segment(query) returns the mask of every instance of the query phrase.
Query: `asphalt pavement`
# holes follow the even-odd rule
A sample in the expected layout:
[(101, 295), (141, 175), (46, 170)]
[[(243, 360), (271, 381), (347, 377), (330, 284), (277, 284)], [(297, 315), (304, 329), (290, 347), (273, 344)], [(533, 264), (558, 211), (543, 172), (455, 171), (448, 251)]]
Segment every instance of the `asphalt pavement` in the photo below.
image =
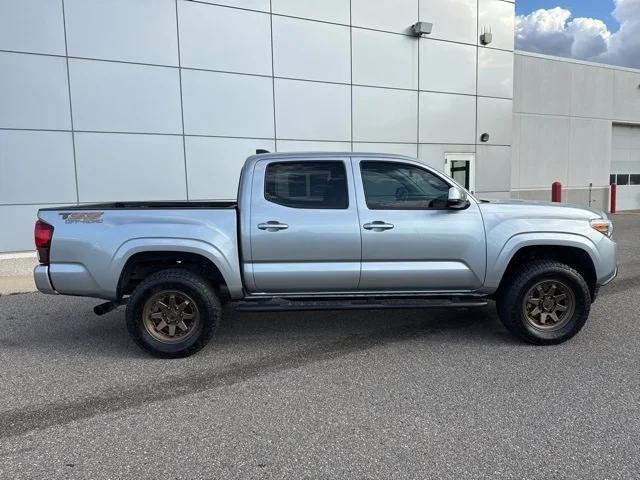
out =
[(91, 313), (96, 300), (35, 294), (0, 296), (0, 478), (141, 479), (269, 479), (274, 478), (321, 479), (472, 479), (483, 478), (536, 479), (633, 479), (640, 474), (640, 214), (615, 216), (620, 272), (613, 284), (603, 289), (582, 332), (570, 342), (555, 347), (531, 347), (512, 338), (500, 324), (493, 307), (462, 311), (453, 310), (292, 313), (235, 313), (230, 307), (216, 339), (197, 355), (181, 360), (157, 360), (138, 350), (126, 333), (123, 308), (99, 318)]

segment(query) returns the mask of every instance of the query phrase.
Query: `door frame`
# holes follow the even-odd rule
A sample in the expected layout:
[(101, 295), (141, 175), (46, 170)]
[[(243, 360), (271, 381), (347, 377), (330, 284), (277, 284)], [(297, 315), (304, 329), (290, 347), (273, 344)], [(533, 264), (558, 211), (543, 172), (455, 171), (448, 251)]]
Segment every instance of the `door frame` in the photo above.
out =
[(452, 178), (451, 169), (452, 162), (456, 161), (469, 162), (469, 187), (468, 189), (470, 193), (474, 194), (476, 187), (476, 153), (457, 153), (453, 152), (451, 153), (445, 153), (444, 165), (443, 170), (446, 175)]

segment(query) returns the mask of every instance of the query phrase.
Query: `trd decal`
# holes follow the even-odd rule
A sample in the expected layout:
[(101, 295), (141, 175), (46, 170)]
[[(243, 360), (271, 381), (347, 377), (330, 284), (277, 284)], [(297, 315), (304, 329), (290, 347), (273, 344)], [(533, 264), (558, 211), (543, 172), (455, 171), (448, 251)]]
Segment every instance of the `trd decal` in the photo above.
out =
[(102, 223), (103, 221), (102, 217), (105, 212), (68, 212), (64, 213), (59, 213), (59, 214), (65, 222), (66, 224), (89, 223)]

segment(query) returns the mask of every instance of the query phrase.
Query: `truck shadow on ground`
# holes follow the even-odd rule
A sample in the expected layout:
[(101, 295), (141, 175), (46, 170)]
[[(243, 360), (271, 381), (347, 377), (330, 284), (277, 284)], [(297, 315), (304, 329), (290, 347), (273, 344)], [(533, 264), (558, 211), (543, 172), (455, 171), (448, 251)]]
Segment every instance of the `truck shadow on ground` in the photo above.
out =
[[(255, 313), (235, 312), (232, 305), (227, 306), (219, 328), (209, 345), (198, 353), (198, 357), (216, 357), (228, 355), (231, 359), (238, 357), (238, 351), (286, 352), (290, 348), (312, 347), (349, 338), (349, 347), (358, 349), (358, 338), (365, 344), (373, 342), (378, 344), (417, 340), (455, 345), (480, 343), (487, 344), (517, 343), (500, 324), (492, 304), (487, 307), (474, 309), (353, 311)], [(47, 323), (46, 329), (25, 325), (20, 328), (19, 335), (0, 336), (0, 347), (7, 348), (54, 350), (66, 354), (121, 358), (152, 358), (134, 344), (127, 333), (123, 308), (97, 318), (90, 310), (79, 314), (72, 321), (61, 323), (47, 317), (32, 320), (36, 323)]]

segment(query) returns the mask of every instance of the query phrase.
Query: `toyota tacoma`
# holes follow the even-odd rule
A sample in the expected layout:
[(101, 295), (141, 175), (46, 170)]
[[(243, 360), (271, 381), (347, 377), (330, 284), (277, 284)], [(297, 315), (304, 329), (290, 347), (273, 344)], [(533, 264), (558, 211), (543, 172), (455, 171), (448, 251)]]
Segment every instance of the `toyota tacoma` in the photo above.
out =
[(233, 302), (238, 310), (273, 311), (352, 309), (481, 307), (495, 299), (499, 317), (509, 331), (528, 342), (539, 345), (556, 344), (572, 337), (584, 326), (599, 288), (616, 277), (616, 246), (612, 238), (613, 225), (604, 213), (596, 210), (560, 204), (480, 200), (444, 174), (408, 157), (383, 154), (339, 153), (263, 153), (249, 157), (241, 170), (237, 202), (123, 202), (40, 209), (34, 231), (40, 264), (33, 271), (38, 289), (45, 293), (93, 297), (107, 300), (93, 309), (100, 315), (126, 303), (126, 326), (136, 343), (158, 357), (182, 357), (196, 352), (210, 340), (220, 322), (223, 302)]

